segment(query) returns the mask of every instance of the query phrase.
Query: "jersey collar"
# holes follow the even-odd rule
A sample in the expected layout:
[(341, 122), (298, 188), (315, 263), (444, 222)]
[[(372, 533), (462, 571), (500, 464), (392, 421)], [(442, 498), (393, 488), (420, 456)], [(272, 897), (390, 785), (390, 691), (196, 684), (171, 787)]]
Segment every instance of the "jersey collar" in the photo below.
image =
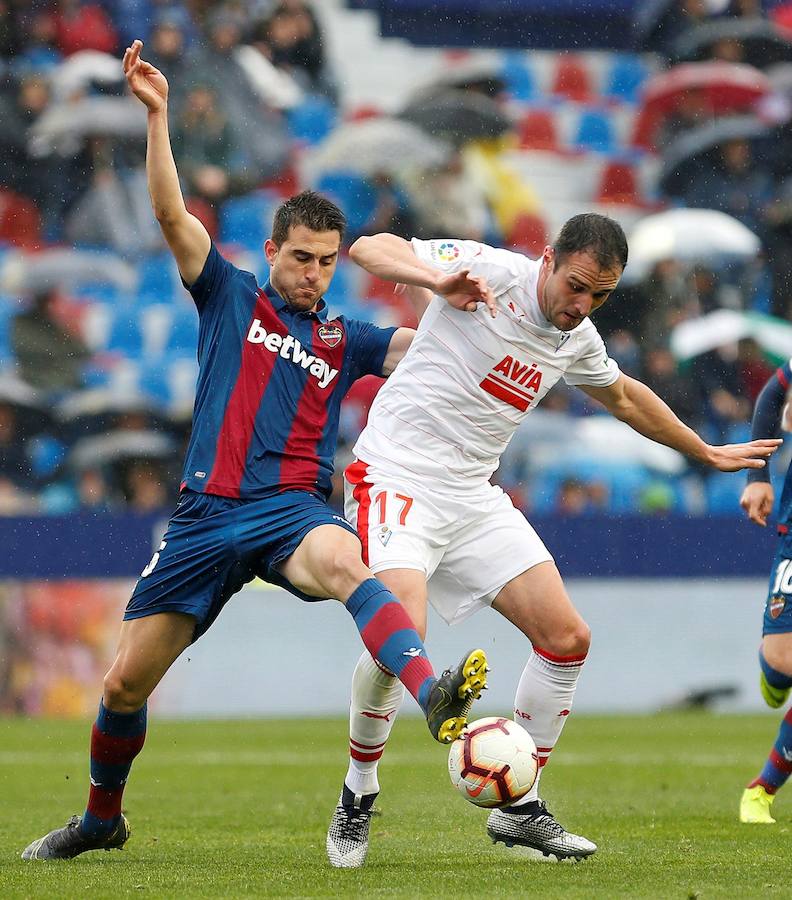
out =
[(293, 310), (291, 306), (274, 288), (268, 279), (263, 287), (263, 290), (276, 312), (280, 313), (286, 311), (296, 315), (302, 315), (308, 317), (313, 317), (321, 321), (326, 321), (328, 316), (328, 308), (324, 299), (320, 298), (315, 311), (307, 312)]

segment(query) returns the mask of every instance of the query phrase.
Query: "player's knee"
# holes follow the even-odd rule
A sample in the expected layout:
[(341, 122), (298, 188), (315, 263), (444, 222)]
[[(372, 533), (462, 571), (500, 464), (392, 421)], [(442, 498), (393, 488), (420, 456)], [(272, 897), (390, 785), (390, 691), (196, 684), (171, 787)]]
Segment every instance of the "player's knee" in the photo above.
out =
[(342, 588), (341, 593), (350, 592), (371, 575), (367, 567), (363, 564), (358, 546), (354, 546), (348, 549), (343, 548), (328, 556), (324, 569), (324, 577), (337, 587)]
[(542, 645), (544, 649), (558, 656), (583, 656), (587, 654), (591, 644), (591, 629), (582, 619), (558, 631)]
[(105, 677), (103, 685), (103, 702), (108, 709), (118, 712), (133, 712), (141, 708), (148, 698), (142, 689), (119, 674), (111, 670)]

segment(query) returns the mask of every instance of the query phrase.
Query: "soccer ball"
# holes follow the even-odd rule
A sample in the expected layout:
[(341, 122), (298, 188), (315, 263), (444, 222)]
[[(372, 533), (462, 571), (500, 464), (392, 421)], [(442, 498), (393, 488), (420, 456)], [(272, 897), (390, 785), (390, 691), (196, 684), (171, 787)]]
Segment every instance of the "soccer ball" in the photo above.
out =
[(450, 748), (448, 765), (451, 781), (466, 800), (478, 806), (489, 808), (505, 807), (520, 799), (530, 790), (536, 780), (538, 769), (538, 756), (535, 743), (529, 733), (514, 721), (501, 717), (486, 717), (470, 723)]

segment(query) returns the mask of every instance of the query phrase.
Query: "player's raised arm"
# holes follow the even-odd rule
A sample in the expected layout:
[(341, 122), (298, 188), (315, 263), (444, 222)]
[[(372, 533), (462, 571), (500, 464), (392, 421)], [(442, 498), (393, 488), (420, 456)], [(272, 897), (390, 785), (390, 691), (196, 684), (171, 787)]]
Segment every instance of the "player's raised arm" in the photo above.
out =
[(481, 302), (486, 304), (492, 316), (496, 315), (497, 307), (494, 295), (484, 278), (472, 275), (468, 269), (447, 274), (419, 259), (408, 241), (390, 233), (381, 233), (376, 235), (359, 238), (350, 249), (350, 257), (360, 266), (381, 279), (427, 289), (441, 296), (452, 306), (473, 312)]
[(182, 194), (170, 143), (167, 115), (168, 84), (164, 75), (152, 65), (139, 57), (143, 41), (136, 40), (126, 50), (123, 60), (124, 72), (131, 90), (148, 109), (146, 166), (149, 191), (153, 209), (166, 241), (174, 255), (181, 275), (188, 284), (194, 283), (202, 271), (211, 246), (210, 237), (201, 222), (187, 211)]
[(759, 469), (765, 467), (766, 461), (782, 442), (778, 439), (760, 439), (745, 443), (717, 446), (708, 444), (680, 420), (667, 405), (648, 386), (623, 374), (611, 385), (606, 387), (580, 386), (588, 395), (602, 403), (611, 414), (630, 425), (636, 431), (657, 442), (673, 448), (689, 457), (723, 471), (730, 472), (745, 469)]

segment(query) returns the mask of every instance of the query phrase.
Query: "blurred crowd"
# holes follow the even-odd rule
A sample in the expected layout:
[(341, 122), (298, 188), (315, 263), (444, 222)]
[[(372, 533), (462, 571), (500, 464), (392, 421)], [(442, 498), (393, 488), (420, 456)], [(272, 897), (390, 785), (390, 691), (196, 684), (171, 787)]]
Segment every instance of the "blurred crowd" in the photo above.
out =
[[(261, 244), (269, 225), (261, 212), (308, 183), (333, 196), (350, 216), (347, 245), (359, 235), (386, 230), (405, 236), (473, 238), (538, 254), (547, 238), (535, 185), (510, 163), (516, 148), (540, 147), (530, 102), (520, 91), (527, 68), (457, 65), (413, 97), (396, 118), (375, 109), (344, 109), (343, 86), (330, 63), (320, 4), (294, 0), (105, 0), (0, 0), (0, 405), (0, 515), (122, 509), (146, 512), (173, 504), (190, 419), (184, 403), (166, 405), (134, 386), (122, 391), (123, 354), (141, 369), (156, 369), (140, 350), (96, 340), (97, 321), (109, 310), (153, 323), (166, 304), (168, 322), (192, 315), (175, 357), (193, 356), (194, 315), (169, 287), (151, 308), (136, 305), (148, 272), (160, 286), (166, 252), (149, 206), (145, 174), (145, 111), (127, 92), (119, 61), (125, 47), (137, 36), (146, 42), (143, 56), (167, 74), (172, 141), (188, 205), (231, 257), (262, 275)], [(747, 330), (681, 359), (672, 342), (675, 328), (721, 310), (790, 317), (792, 165), (787, 141), (792, 43), (782, 26), (792, 23), (792, 6), (775, 5), (771, 21), (758, 1), (673, 0), (658, 4), (642, 40), (658, 71), (640, 96), (618, 101), (637, 120), (633, 147), (613, 151), (616, 165), (657, 158), (660, 172), (655, 189), (606, 198), (612, 214), (650, 215), (677, 206), (722, 211), (758, 235), (762, 252), (737, 259), (661, 257), (628, 282), (595, 318), (612, 354), (626, 373), (640, 377), (710, 441), (744, 438), (754, 400), (775, 362)], [(582, 427), (597, 411), (581, 394), (558, 387), (528, 421), (504, 459), (498, 479), (528, 509), (565, 513), (700, 511), (713, 508), (703, 472), (674, 463), (607, 457), (605, 439), (599, 468), (580, 465), (591, 437)], [(409, 312), (386, 286), (364, 277), (343, 259), (334, 287), (343, 312), (409, 325)], [(345, 462), (378, 384), (367, 382), (353, 391), (342, 418), (339, 467)], [(82, 291), (80, 277), (87, 265), (98, 288)], [(195, 373), (190, 367), (179, 369), (185, 384)], [(163, 336), (159, 352), (169, 355), (172, 345)], [(699, 73), (717, 62), (717, 77)], [(600, 104), (609, 113), (616, 109), (612, 98)]]

